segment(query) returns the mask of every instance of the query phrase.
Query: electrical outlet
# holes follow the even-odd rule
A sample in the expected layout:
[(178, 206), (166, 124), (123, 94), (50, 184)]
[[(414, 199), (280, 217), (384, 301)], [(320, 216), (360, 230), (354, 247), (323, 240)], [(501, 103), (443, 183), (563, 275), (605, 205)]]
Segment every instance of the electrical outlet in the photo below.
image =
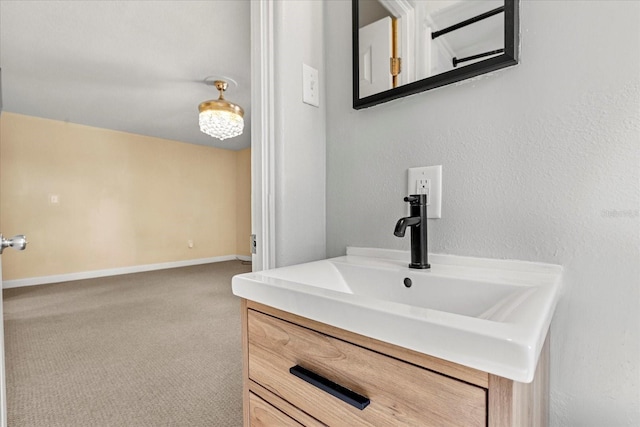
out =
[(416, 181), (416, 193), (413, 194), (425, 194), (426, 196), (427, 201), (427, 205), (430, 205), (431, 181), (432, 180), (428, 179), (421, 178)]
[(425, 194), (427, 197), (427, 218), (441, 218), (442, 170), (442, 165), (437, 166), (410, 168), (408, 170), (408, 176), (407, 195), (418, 194)]

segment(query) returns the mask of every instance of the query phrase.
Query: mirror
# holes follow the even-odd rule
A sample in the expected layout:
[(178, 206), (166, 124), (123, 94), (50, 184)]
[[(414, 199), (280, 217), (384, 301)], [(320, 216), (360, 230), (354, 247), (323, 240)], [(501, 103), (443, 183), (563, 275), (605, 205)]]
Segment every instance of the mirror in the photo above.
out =
[(360, 109), (463, 80), (518, 63), (518, 0), (352, 0), (353, 97), (353, 109)]

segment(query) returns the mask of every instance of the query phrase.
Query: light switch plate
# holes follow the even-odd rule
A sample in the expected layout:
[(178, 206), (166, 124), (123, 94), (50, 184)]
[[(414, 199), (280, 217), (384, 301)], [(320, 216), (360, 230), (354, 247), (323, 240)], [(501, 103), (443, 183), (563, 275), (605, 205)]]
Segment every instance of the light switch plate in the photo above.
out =
[(441, 218), (442, 192), (442, 165), (435, 166), (408, 168), (408, 174), (407, 195), (420, 194), (428, 194), (427, 199), (428, 200), (427, 213), (427, 218)]
[(308, 65), (303, 63), (303, 67), (302, 71), (303, 75), (303, 102), (313, 106), (319, 107), (319, 83), (318, 70)]

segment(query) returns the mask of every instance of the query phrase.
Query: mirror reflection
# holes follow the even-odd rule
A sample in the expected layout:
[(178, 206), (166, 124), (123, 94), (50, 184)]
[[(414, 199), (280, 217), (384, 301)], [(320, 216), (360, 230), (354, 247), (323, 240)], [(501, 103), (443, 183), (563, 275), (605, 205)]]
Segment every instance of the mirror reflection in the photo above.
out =
[[(479, 64), (490, 59), (505, 58), (505, 49), (511, 44), (505, 40), (506, 25), (513, 26), (514, 6), (514, 0), (354, 0), (354, 27), (354, 52), (357, 45), (357, 63), (354, 57), (354, 80), (357, 75), (358, 100), (407, 85), (446, 74), (462, 76), (452, 81), (470, 77), (467, 72), (457, 71), (466, 68), (478, 70)], [(503, 66), (512, 65), (517, 62), (514, 57), (515, 53), (511, 47), (506, 55), (512, 62)], [(354, 98), (354, 108), (358, 104)], [(482, 73), (473, 71), (475, 75)]]

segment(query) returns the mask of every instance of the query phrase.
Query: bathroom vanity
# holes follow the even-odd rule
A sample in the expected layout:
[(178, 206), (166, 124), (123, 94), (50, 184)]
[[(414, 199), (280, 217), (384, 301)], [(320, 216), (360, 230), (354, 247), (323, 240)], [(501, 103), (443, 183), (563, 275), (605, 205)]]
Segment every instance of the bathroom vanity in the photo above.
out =
[[(233, 279), (234, 293), (242, 298), (244, 373), (244, 425), (252, 426), (545, 426), (548, 418), (548, 369), (549, 351), (548, 328), (559, 296), (561, 269), (557, 266), (507, 261), (432, 256), (432, 271), (409, 271), (404, 261), (408, 254), (350, 248), (345, 257), (237, 276)], [(408, 289), (402, 282), (409, 277), (414, 284)]]

